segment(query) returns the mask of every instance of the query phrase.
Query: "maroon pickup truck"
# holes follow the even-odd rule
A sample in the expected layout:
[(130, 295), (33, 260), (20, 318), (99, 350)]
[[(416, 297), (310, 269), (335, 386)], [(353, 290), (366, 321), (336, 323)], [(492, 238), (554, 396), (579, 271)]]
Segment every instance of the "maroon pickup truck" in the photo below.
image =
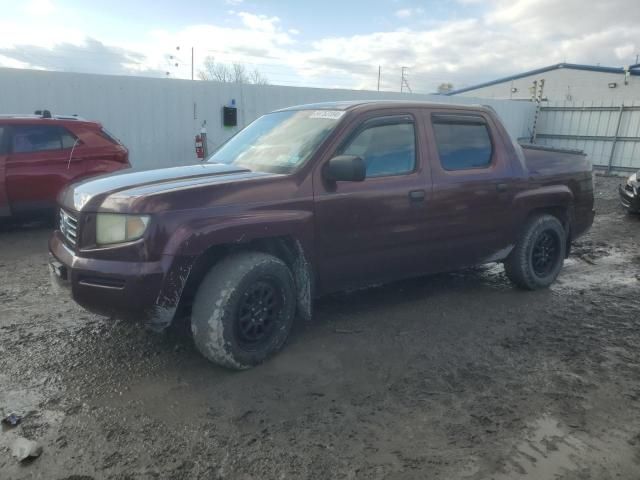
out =
[(190, 318), (195, 345), (205, 357), (227, 367), (239, 369), (257, 365), (284, 345), (295, 317), (310, 318), (313, 298), (330, 292), (492, 262), (504, 262), (507, 276), (521, 289), (545, 288), (555, 280), (569, 252), (571, 241), (589, 229), (594, 217), (593, 183), (591, 163), (580, 152), (521, 146), (512, 141), (493, 110), (487, 107), (375, 101), (315, 104), (289, 108), (264, 115), (225, 143), (203, 164), (103, 176), (68, 187), (60, 196), (60, 225), (50, 238), (50, 267), (56, 282), (69, 286), (74, 299), (88, 310), (107, 315), (143, 318), (155, 329), (164, 329), (177, 318)]

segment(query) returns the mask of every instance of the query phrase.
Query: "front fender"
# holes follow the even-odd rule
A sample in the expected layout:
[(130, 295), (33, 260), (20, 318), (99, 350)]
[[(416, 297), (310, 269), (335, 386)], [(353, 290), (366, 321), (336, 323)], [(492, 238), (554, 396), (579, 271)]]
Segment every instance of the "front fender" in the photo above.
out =
[(240, 212), (226, 216), (193, 219), (182, 224), (171, 233), (163, 253), (167, 255), (182, 256), (199, 256), (211, 246), (248, 243), (254, 240), (274, 237), (291, 236), (306, 243), (312, 229), (312, 212), (300, 210), (262, 210)]

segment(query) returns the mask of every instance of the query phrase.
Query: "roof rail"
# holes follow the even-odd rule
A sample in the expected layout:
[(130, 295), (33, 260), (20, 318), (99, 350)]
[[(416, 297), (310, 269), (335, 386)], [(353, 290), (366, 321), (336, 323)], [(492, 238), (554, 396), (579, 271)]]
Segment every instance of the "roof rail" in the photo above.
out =
[(52, 118), (51, 112), (48, 110), (37, 110), (33, 113), (36, 115), (38, 115), (42, 117), (43, 118)]
[(87, 121), (85, 118), (81, 117), (77, 114), (67, 115), (54, 115), (48, 110), (37, 110), (32, 114), (8, 114), (0, 113), (0, 118), (5, 119), (40, 119), (63, 120), (68, 120)]

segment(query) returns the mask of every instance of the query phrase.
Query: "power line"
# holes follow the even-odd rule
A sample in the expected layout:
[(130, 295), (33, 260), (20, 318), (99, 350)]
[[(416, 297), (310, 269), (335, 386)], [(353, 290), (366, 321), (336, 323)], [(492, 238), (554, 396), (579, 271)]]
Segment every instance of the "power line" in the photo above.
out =
[[(378, 84), (371, 82), (371, 74), (375, 72), (375, 67), (354, 63), (344, 62), (343, 73), (337, 68), (320, 64), (316, 66), (313, 61), (294, 66), (288, 64), (286, 59), (273, 56), (240, 55), (234, 59), (229, 53), (214, 49), (208, 49), (204, 52), (220, 52), (229, 63), (239, 63), (256, 69), (267, 76), (269, 81), (284, 85), (315, 86), (323, 87), (332, 82), (336, 88), (354, 89), (354, 83), (369, 84), (371, 89), (380, 89), (389, 88), (389, 81), (385, 82), (381, 75), (381, 66), (378, 66)], [(104, 60), (113, 58), (114, 70), (123, 73), (120, 69), (127, 69), (126, 65), (137, 66), (131, 73), (138, 75), (162, 69), (161, 65), (154, 65), (144, 60), (142, 55), (120, 49), (100, 51), (87, 51), (69, 45), (49, 50), (39, 47), (36, 52), (29, 48), (17, 47), (10, 50), (6, 49), (1, 53), (5, 56), (33, 65), (54, 69), (63, 69), (80, 71), (103, 70), (110, 65)], [(195, 57), (193, 64), (187, 61), (180, 55), (165, 55), (165, 68), (171, 66), (173, 77), (194, 78), (196, 72)], [(450, 75), (446, 78), (434, 75), (419, 75), (413, 77), (412, 83), (433, 83), (433, 89), (426, 89), (424, 93), (434, 91), (438, 83), (455, 80), (456, 75)], [(408, 67), (402, 67), (401, 92), (410, 92), (421, 93), (422, 89), (415, 89), (409, 84)], [(248, 59), (255, 58), (268, 61), (244, 61)], [(73, 65), (55, 65), (62, 62)], [(80, 61), (85, 65), (76, 65)]]

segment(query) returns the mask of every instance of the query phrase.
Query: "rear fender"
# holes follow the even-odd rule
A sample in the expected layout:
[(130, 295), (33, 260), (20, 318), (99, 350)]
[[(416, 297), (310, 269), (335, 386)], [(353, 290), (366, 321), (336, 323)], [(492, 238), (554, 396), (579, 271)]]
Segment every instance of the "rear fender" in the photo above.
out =
[(525, 223), (530, 216), (539, 213), (547, 213), (556, 216), (562, 223), (567, 234), (567, 256), (570, 249), (571, 242), (572, 226), (574, 218), (574, 213), (573, 209), (574, 201), (574, 196), (572, 190), (566, 185), (555, 185), (541, 187), (518, 193), (514, 200), (514, 211), (517, 212), (518, 218), (516, 223), (517, 227), (516, 236), (521, 231)]
[(552, 209), (562, 209), (568, 212), (573, 204), (574, 196), (572, 190), (566, 185), (554, 185), (540, 187), (517, 193), (514, 199), (514, 209), (520, 215), (520, 219), (523, 221), (533, 212), (537, 210)]

